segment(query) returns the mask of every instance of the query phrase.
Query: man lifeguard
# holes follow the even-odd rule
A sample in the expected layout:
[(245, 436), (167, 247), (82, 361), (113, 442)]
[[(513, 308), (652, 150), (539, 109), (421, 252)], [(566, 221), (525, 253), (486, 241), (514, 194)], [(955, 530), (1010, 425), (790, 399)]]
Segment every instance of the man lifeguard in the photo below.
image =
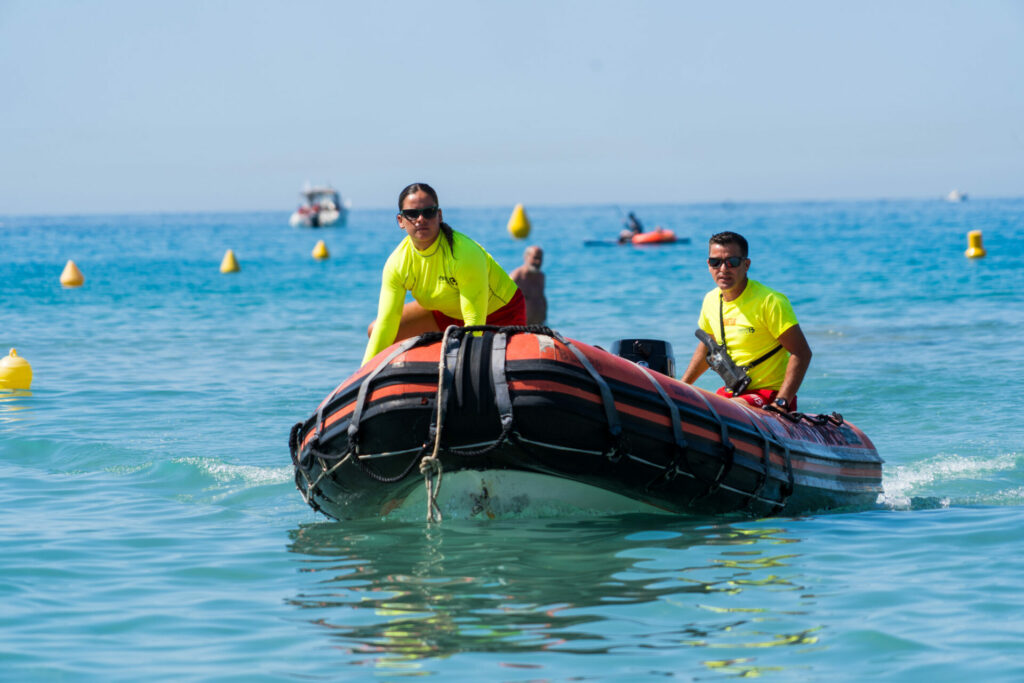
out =
[(509, 276), (516, 284), (525, 297), (526, 315), (527, 325), (540, 325), (546, 321), (547, 305), (545, 293), (545, 275), (541, 270), (543, 259), (543, 249), (539, 246), (533, 245), (526, 248), (523, 256), (524, 260), (523, 264), (512, 271)]
[[(720, 232), (709, 239), (708, 268), (717, 286), (705, 296), (698, 326), (712, 336), (717, 343), (723, 345), (734, 362), (745, 369), (751, 381), (744, 393), (736, 395), (727, 387), (719, 388), (718, 394), (749, 405), (763, 408), (771, 404), (785, 412), (796, 410), (797, 393), (810, 363), (812, 353), (787, 297), (746, 276), (751, 262), (748, 256), (748, 244), (745, 238), (735, 232)], [(699, 343), (681, 380), (692, 385), (709, 367), (706, 357), (709, 350), (703, 343)]]

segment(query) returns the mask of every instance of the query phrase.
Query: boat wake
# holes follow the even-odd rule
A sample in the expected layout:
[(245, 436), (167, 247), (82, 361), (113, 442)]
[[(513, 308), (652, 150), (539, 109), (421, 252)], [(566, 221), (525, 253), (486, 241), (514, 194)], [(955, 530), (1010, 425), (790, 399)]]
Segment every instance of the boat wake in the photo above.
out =
[(974, 505), (1024, 505), (1024, 454), (1014, 452), (992, 456), (964, 456), (956, 454), (942, 454), (912, 464), (886, 468), (883, 474), (883, 492), (878, 501), (886, 508), (897, 510), (915, 510)]
[(215, 459), (198, 457), (177, 458), (173, 462), (192, 466), (221, 484), (241, 484), (257, 486), (292, 482), (293, 476), (291, 468), (286, 466), (278, 467), (264, 467), (249, 465), (240, 465), (221, 462)]

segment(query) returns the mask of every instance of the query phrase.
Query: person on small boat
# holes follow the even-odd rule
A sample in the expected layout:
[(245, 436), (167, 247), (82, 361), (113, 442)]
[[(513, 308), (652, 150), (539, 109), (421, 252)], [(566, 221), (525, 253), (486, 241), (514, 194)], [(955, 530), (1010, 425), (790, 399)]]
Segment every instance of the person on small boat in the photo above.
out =
[(545, 294), (545, 275), (541, 270), (543, 259), (543, 249), (539, 246), (533, 245), (526, 248), (524, 252), (524, 261), (522, 265), (513, 270), (510, 276), (525, 296), (527, 325), (542, 324), (546, 321), (547, 304)]
[[(748, 244), (745, 238), (735, 232), (722, 232), (710, 237), (708, 264), (709, 271), (716, 285), (704, 298), (698, 325), (724, 347), (734, 362), (746, 370), (751, 380), (749, 386), (737, 397), (726, 386), (719, 389), (717, 394), (757, 407), (764, 407), (771, 404), (784, 411), (796, 411), (797, 393), (810, 363), (812, 352), (786, 296), (746, 276), (751, 262), (748, 256)], [(681, 380), (692, 385), (709, 367), (706, 356), (709, 350), (700, 341)]]
[[(383, 270), (377, 317), (368, 327), (369, 339), (363, 359), (364, 364), (379, 352), (396, 341), (433, 331), (441, 331), (450, 325), (467, 326), (488, 324), (509, 326), (526, 324), (526, 309), (524, 295), (510, 277), (480, 245), (444, 222), (436, 191), (425, 183), (414, 183), (403, 189), (399, 196), (397, 221), (406, 236), (388, 258)], [(411, 292), (414, 301), (403, 304), (406, 292)]]
[(642, 225), (633, 212), (629, 212), (625, 221), (625, 227), (620, 233), (618, 239), (619, 243), (626, 243), (631, 241), (633, 237), (643, 232), (643, 228)]

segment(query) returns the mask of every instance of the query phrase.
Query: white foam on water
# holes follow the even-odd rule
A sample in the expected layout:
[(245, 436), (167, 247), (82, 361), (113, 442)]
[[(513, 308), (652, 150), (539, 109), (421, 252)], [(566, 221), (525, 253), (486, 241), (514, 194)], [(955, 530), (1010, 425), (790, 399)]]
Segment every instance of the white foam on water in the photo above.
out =
[(219, 483), (242, 483), (255, 486), (276, 484), (290, 482), (293, 478), (293, 470), (292, 466), (272, 467), (262, 467), (250, 465), (241, 465), (225, 463), (211, 459), (195, 457), (180, 458), (174, 461), (194, 466), (202, 472), (211, 476)]
[[(994, 456), (962, 456), (957, 454), (939, 455), (908, 465), (901, 465), (883, 473), (883, 492), (878, 502), (894, 509), (908, 509), (915, 506), (914, 494), (933, 484), (961, 480), (976, 480), (992, 473), (1016, 470), (1022, 457), (1019, 453), (1008, 453)], [(994, 503), (994, 499), (1017, 500), (1009, 490), (986, 498)], [(949, 506), (950, 497), (930, 495), (937, 506)]]
[(1014, 487), (1014, 488), (1001, 491), (993, 495), (986, 498), (987, 501), (999, 505), (1019, 505), (1024, 504), (1024, 487)]

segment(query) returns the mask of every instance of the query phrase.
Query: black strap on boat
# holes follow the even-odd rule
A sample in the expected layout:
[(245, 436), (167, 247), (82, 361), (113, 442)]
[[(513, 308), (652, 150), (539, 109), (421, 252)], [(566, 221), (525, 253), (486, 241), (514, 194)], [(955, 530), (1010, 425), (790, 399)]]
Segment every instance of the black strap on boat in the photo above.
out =
[(464, 398), (464, 391), (468, 384), (472, 387), (472, 394), (477, 400), (477, 410), (483, 410), (483, 395), (481, 383), (490, 367), (484, 367), (485, 350), (489, 349), (494, 332), (490, 330), (483, 331), (468, 344), (463, 342), (473, 336), (463, 332), (463, 328), (456, 328), (449, 331), (449, 337), (459, 337), (460, 344), (457, 354), (457, 359), (453, 367), (454, 379), (453, 385), (455, 405), (460, 408), (465, 407)]
[(810, 424), (814, 426), (821, 426), (829, 423), (830, 422), (827, 416), (822, 414), (810, 414), (800, 413), (801, 417)]
[(708, 410), (717, 422), (720, 429), (722, 460), (719, 470), (713, 480), (709, 482), (705, 490), (697, 494), (691, 499), (690, 503), (712, 494), (718, 489), (731, 470), (735, 457), (735, 446), (731, 441), (727, 424), (714, 408), (710, 401), (703, 394), (701, 390), (693, 388), (694, 393), (701, 398)]
[[(305, 460), (332, 458), (341, 460), (350, 455), (355, 465), (366, 475), (380, 483), (395, 483), (404, 479), (415, 469), (432, 446), (438, 426), (436, 419), (437, 411), (432, 411), (431, 438), (423, 444), (403, 470), (395, 476), (386, 476), (375, 470), (357, 453), (353, 436), (357, 437), (361, 416), (366, 403), (369, 385), (379, 372), (399, 355), (419, 344), (432, 343), (443, 336), (437, 333), (429, 333), (408, 340), (386, 357), (374, 371), (362, 381), (349, 429), (349, 449), (340, 455), (332, 456), (319, 452), (315, 447), (322, 429), (323, 417), (323, 407), (331, 401), (325, 400), (317, 412), (317, 438), (309, 446), (306, 452), (307, 458), (301, 462), (297, 472), (296, 482), (299, 486), (299, 470), (308, 470), (313, 464)], [(505, 334), (496, 334), (493, 342), (495, 351), (492, 355), (491, 369), (494, 380), (496, 398), (503, 429), (502, 437), (481, 452), (492, 450), (501, 444), (512, 428), (512, 407), (505, 370), (507, 338)], [(442, 398), (453, 379), (452, 367), (456, 365), (461, 346), (461, 339), (468, 333), (476, 331), (498, 331), (546, 333), (551, 331), (547, 328), (529, 327), (501, 328), (494, 326), (480, 326), (455, 330), (449, 335), (449, 348), (440, 350), (445, 359), (442, 383), (445, 388), (442, 392)], [(289, 448), (294, 452), (293, 461), (298, 457), (298, 440), (303, 423), (296, 423), (289, 436)], [(305, 497), (314, 510), (320, 510), (314, 499), (315, 487), (310, 486)], [(459, 452), (463, 455), (472, 455), (476, 453)], [(442, 414), (445, 407), (442, 402)]]
[[(791, 457), (790, 448), (784, 441), (780, 440), (778, 444), (782, 451), (783, 455), (786, 480), (781, 489), (781, 499), (771, 514), (778, 514), (785, 507), (789, 497), (793, 494), (795, 487), (795, 480)], [(771, 411), (787, 415), (786, 411), (775, 410)], [(800, 414), (802, 418), (804, 414)], [(765, 409), (769, 408), (767, 405)]]
[(828, 415), (822, 414), (815, 415), (800, 413), (802, 418), (814, 426), (821, 426), (827, 424), (832, 424), (836, 426), (842, 426), (844, 420), (841, 414), (834, 412)]
[[(454, 364), (445, 364), (446, 373), (449, 368), (452, 374), (453, 380), (450, 386), (454, 391), (454, 395), (455, 405), (459, 408), (463, 408), (463, 392), (464, 378), (467, 364), (472, 364), (467, 361), (467, 356), (471, 353), (469, 348), (461, 343), (463, 336), (459, 335), (457, 330), (452, 330), (449, 334), (449, 341), (452, 337), (459, 336), (460, 344), (455, 355), (455, 360)], [(472, 379), (475, 373), (470, 370), (470, 378)]]
[(504, 444), (506, 440), (511, 438), (511, 434), (513, 427), (513, 408), (509, 390), (506, 372), (506, 353), (508, 336), (505, 332), (508, 328), (501, 328), (497, 333), (485, 333), (485, 338), (489, 336), (491, 344), (490, 373), (493, 388), (494, 404), (497, 409), (501, 425), (501, 433), (493, 442), (476, 449), (468, 449), (463, 447), (449, 449), (464, 457), (474, 457), (483, 455), (495, 450)]
[(684, 465), (686, 472), (692, 473), (688, 460), (688, 444), (682, 432), (680, 414), (676, 404), (649, 370), (641, 365), (636, 365), (650, 381), (668, 408), (670, 421), (675, 449), (675, 455), (671, 461), (660, 474), (647, 484), (646, 489), (650, 488), (661, 480), (667, 483), (674, 479), (677, 473), (680, 462)]
[(499, 332), (494, 335), (492, 343), (491, 366), (491, 373), (496, 405), (502, 427), (502, 439), (511, 431), (513, 424), (513, 408), (509, 390), (506, 372), (506, 356), (508, 337), (505, 333)]
[(448, 348), (439, 349), (443, 362), (443, 370), (440, 374), (439, 379), (440, 384), (437, 399), (440, 403), (438, 410), (432, 411), (427, 443), (432, 444), (436, 438), (439, 425), (444, 423), (447, 405), (447, 396), (453, 384), (454, 376), (454, 370), (458, 362), (459, 354), (462, 347), (461, 342), (462, 335), (459, 329), (455, 329), (446, 337)]
[(754, 417), (751, 421), (761, 437), (763, 445), (762, 458), (762, 467), (756, 484), (753, 491), (748, 494), (747, 509), (751, 508), (755, 500), (760, 498), (764, 488), (769, 480), (771, 472), (770, 452), (771, 443), (769, 435), (766, 433), (760, 424), (758, 418)]
[(776, 413), (785, 419), (795, 424), (800, 422), (805, 419), (812, 424), (815, 424), (814, 419), (803, 413), (796, 411), (788, 411), (780, 409), (773, 404), (768, 404), (762, 408), (767, 411)]
[[(439, 373), (440, 390), (438, 394), (439, 410), (430, 411), (432, 416), (429, 431), (430, 438), (421, 446), (409, 463), (398, 475), (388, 477), (376, 471), (360, 458), (352, 437), (352, 424), (349, 429), (349, 445), (352, 458), (361, 470), (376, 481), (384, 483), (394, 483), (405, 479), (417, 466), (434, 444), (438, 427), (438, 412), (443, 423), (447, 402), (446, 398), (453, 381), (453, 369), (457, 361), (460, 348), (459, 335), (450, 333), (446, 338), (442, 335), (449, 347), (440, 349), (440, 360), (443, 359), (443, 371)], [(421, 341), (432, 343), (438, 339), (437, 333), (429, 333), (403, 343), (397, 351), (389, 355), (377, 370), (388, 364), (402, 352), (409, 349), (403, 348), (410, 342), (414, 342), (407, 348), (411, 348)], [(369, 379), (360, 389), (358, 409), (364, 404), (363, 391)], [(456, 343), (452, 343), (453, 337)]]
[[(406, 340), (393, 351), (383, 360), (366, 376), (360, 386), (355, 407), (349, 424), (348, 431), (349, 448), (355, 457), (358, 457), (358, 439), (360, 423), (365, 406), (371, 383), (396, 357), (422, 343), (434, 342), (438, 338), (433, 332)], [(325, 400), (318, 409), (316, 425), (316, 434), (315, 439), (318, 441), (323, 429), (323, 410), (329, 402)]]
[(773, 438), (760, 422), (760, 418), (755, 415), (752, 419), (753, 425), (763, 440), (762, 468), (757, 484), (752, 492), (748, 494), (747, 509), (751, 508), (756, 499), (765, 500), (761, 497), (765, 487), (771, 476), (771, 449), (772, 445), (783, 452), (786, 481), (780, 489), (780, 500), (774, 501), (770, 515), (776, 514), (784, 508), (793, 490), (793, 475), (789, 449), (787, 445)]
[(552, 330), (550, 335), (569, 349), (589, 374), (598, 386), (606, 418), (608, 431), (613, 440), (610, 450), (606, 452), (607, 457), (615, 463), (623, 456), (625, 445), (623, 441), (621, 423), (611, 390), (606, 381), (596, 370), (588, 358), (569, 340), (557, 332)]
[(789, 498), (793, 494), (795, 487), (795, 483), (790, 451), (789, 446), (784, 443), (782, 444), (786, 477), (786, 481), (781, 491), (781, 500), (778, 509), (774, 510), (772, 514), (776, 514), (784, 508)]
[[(333, 396), (322, 402), (317, 411), (315, 436), (299, 459), (299, 469), (308, 471), (312, 465), (312, 460), (319, 459), (324, 468), (326, 460), (342, 460), (348, 456), (365, 474), (382, 483), (393, 483), (403, 480), (418, 464), (427, 449), (426, 445), (420, 448), (408, 466), (396, 476), (388, 477), (374, 470), (358, 454), (358, 434), (362, 414), (365, 408), (370, 385), (377, 375), (399, 355), (418, 345), (432, 343), (439, 338), (438, 333), (427, 333), (405, 341), (391, 353), (370, 373), (362, 380), (348, 430), (348, 449), (340, 454), (325, 454), (316, 449), (323, 430), (324, 411)], [(290, 437), (290, 445), (294, 441), (297, 458), (299, 449), (298, 441), (302, 423), (298, 423), (292, 430)], [(308, 499), (314, 510), (318, 509), (312, 498), (314, 488), (310, 487)]]

